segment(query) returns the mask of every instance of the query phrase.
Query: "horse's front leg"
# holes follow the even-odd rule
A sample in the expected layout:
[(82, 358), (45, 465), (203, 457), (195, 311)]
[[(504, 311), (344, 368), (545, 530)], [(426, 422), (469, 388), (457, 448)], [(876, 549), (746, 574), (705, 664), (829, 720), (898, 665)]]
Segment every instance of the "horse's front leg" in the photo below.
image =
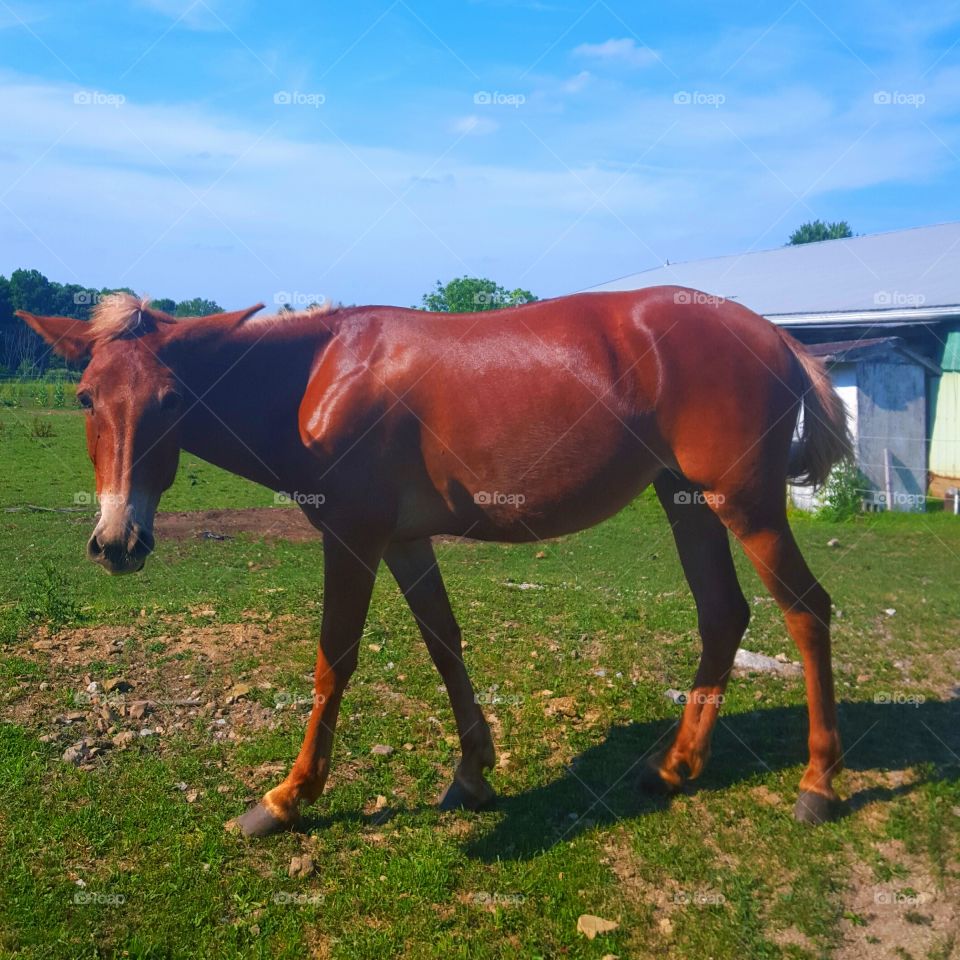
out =
[(310, 804), (322, 793), (329, 771), (332, 742), (342, 697), (347, 684), (357, 665), (358, 648), (383, 547), (361, 544), (328, 531), (324, 537), (324, 602), (319, 653), (316, 662), (313, 705), (302, 747), (292, 768), (283, 782), (266, 793), (258, 804), (227, 824), (228, 828), (252, 837), (264, 836), (290, 828), (298, 822), (300, 803)]

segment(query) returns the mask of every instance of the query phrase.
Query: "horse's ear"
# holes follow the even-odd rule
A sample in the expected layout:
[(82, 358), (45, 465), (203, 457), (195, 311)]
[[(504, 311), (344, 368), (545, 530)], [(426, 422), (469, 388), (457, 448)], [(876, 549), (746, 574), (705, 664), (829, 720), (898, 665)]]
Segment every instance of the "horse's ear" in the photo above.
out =
[(205, 322), (216, 325), (225, 331), (233, 329), (241, 325), (248, 319), (260, 311), (264, 309), (265, 305), (261, 302), (248, 308), (236, 311), (217, 314), (208, 316), (203, 318)]
[(70, 361), (79, 361), (88, 357), (92, 349), (93, 339), (90, 334), (90, 328), (87, 322), (73, 318), (53, 316), (38, 316), (19, 309), (15, 315), (21, 319), (45, 340), (56, 353)]

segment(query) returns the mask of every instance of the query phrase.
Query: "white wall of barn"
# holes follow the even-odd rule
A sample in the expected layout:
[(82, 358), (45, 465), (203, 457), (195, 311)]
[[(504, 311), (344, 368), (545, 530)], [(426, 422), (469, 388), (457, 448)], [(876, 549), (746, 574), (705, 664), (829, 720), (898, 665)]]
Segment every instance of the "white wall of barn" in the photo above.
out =
[[(852, 363), (839, 363), (831, 366), (830, 371), (831, 380), (847, 411), (848, 422), (854, 442), (854, 450), (858, 449), (859, 443), (857, 364)], [(789, 499), (793, 506), (803, 510), (816, 510), (820, 505), (820, 498), (812, 486), (795, 485), (791, 484), (788, 488)], [(798, 424), (798, 436), (803, 422), (802, 412)]]

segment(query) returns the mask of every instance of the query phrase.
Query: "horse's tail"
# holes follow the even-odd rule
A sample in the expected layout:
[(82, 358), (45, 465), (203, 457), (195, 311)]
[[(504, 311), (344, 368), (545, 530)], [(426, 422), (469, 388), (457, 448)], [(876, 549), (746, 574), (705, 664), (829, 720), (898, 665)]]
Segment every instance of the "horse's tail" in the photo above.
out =
[(792, 445), (787, 476), (798, 483), (820, 485), (825, 482), (834, 464), (853, 457), (853, 445), (844, 404), (833, 386), (823, 362), (809, 353), (802, 344), (781, 328), (777, 331), (799, 363), (803, 380), (803, 423), (799, 439)]

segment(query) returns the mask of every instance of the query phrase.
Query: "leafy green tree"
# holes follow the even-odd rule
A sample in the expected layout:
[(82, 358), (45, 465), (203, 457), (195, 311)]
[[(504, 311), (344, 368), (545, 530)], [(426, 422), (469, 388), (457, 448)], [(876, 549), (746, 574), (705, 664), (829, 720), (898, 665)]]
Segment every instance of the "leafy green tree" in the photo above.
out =
[[(58, 315), (87, 319), (91, 311), (103, 296), (118, 292), (135, 293), (127, 287), (98, 289), (77, 284), (64, 284), (48, 280), (40, 271), (17, 269), (7, 278), (0, 276), (0, 371), (20, 371), (30, 375), (40, 374), (49, 367), (65, 367), (65, 362), (46, 346), (41, 338), (14, 317), (14, 311), (21, 309), (43, 315)], [(223, 310), (213, 300), (195, 298), (178, 303), (169, 299), (153, 301), (158, 308), (178, 316), (205, 316)]]
[(14, 309), (25, 309), (38, 314), (52, 314), (56, 306), (56, 295), (54, 287), (43, 274), (36, 270), (28, 270), (18, 269), (11, 274), (9, 282), (10, 298)]
[(178, 302), (174, 311), (174, 315), (178, 317), (193, 317), (206, 316), (217, 313), (223, 312), (223, 308), (214, 301), (202, 298), (195, 298)]
[(86, 316), (86, 309), (74, 302), (73, 288), (49, 281), (40, 271), (17, 269), (4, 281), (0, 304), (0, 368), (27, 376), (37, 375), (51, 365), (63, 367), (65, 362), (55, 356), (37, 335), (13, 316), (15, 310), (23, 309), (40, 314), (62, 314), (70, 316)]
[(518, 288), (510, 291), (489, 279), (463, 276), (450, 281), (445, 285), (438, 281), (434, 290), (423, 296), (420, 309), (436, 312), (464, 313), (499, 309), (535, 301), (539, 299), (529, 291)]
[(177, 306), (177, 302), (169, 298), (159, 298), (151, 300), (151, 307), (168, 314), (174, 314)]
[(790, 235), (788, 245), (798, 245), (826, 240), (848, 238), (854, 236), (847, 221), (825, 222), (818, 220), (804, 223)]
[(9, 322), (12, 322), (14, 307), (12, 299), (11, 285), (9, 280), (0, 274), (0, 326)]

